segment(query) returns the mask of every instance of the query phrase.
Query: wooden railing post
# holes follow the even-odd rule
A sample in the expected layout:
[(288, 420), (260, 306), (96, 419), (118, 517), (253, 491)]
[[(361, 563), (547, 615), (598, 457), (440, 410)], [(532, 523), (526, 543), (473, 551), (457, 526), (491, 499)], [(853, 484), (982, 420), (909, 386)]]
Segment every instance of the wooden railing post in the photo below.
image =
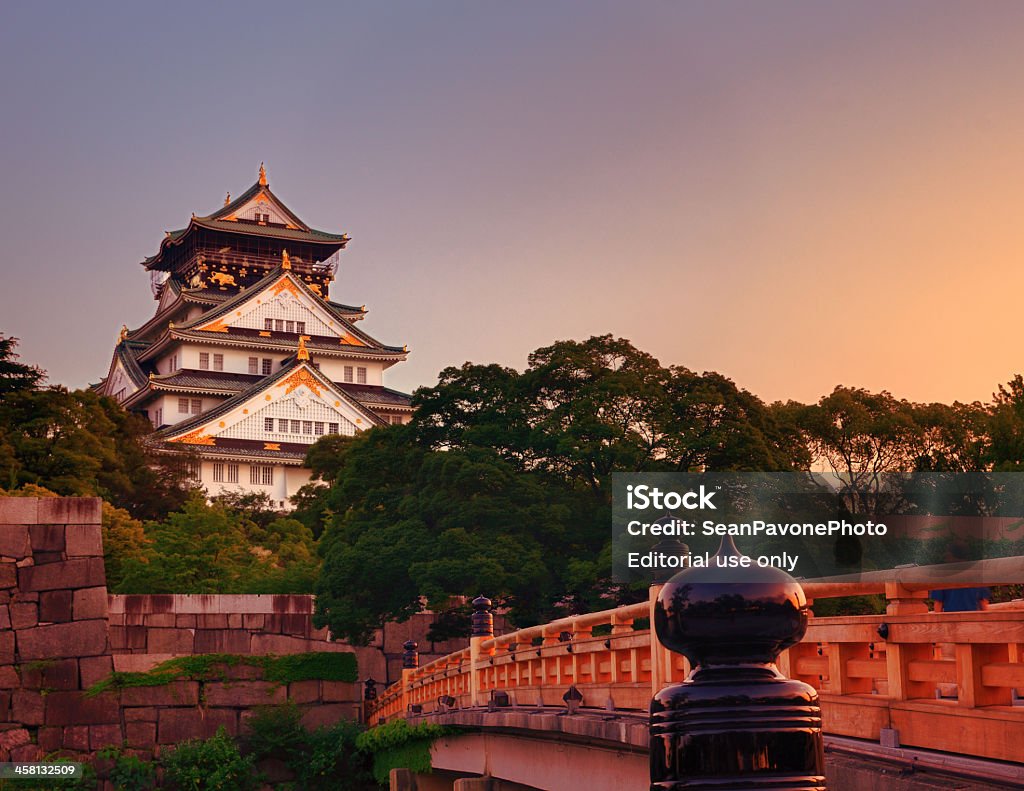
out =
[(492, 604), (491, 600), (481, 595), (472, 601), (474, 612), (472, 616), (472, 628), (470, 642), (470, 697), (472, 706), (485, 705), (481, 698), (481, 676), (484, 671), (484, 666), (482, 642), (493, 638), (493, 616), (490, 609)]
[(897, 582), (885, 582), (885, 594), (887, 601), (886, 614), (891, 615), (904, 615), (928, 613), (928, 608), (925, 600), (927, 597), (927, 591), (916, 591), (910, 590)]

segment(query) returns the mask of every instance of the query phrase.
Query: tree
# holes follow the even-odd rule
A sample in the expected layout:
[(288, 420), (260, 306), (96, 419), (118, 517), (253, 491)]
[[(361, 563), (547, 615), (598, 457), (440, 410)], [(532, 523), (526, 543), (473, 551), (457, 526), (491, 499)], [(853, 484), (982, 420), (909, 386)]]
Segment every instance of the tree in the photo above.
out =
[(13, 337), (8, 337), (0, 332), (0, 396), (16, 392), (36, 390), (45, 380), (46, 376), (45, 372), (36, 366), (27, 365), (17, 362), (19, 355), (14, 352), (20, 339)]

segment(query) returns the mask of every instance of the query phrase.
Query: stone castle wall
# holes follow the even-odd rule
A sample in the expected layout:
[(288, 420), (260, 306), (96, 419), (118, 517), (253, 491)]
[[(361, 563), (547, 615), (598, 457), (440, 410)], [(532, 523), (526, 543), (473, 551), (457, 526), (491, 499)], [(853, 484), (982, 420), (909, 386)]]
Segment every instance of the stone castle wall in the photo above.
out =
[(429, 643), (424, 639), (432, 617), (424, 613), (403, 624), (387, 625), (369, 647), (355, 648), (329, 641), (327, 632), (312, 627), (312, 596), (165, 596), (107, 595), (98, 498), (0, 498), (0, 761), (31, 762), (58, 750), (81, 758), (107, 746), (126, 744), (145, 756), (188, 738), (206, 738), (222, 726), (237, 735), (255, 706), (292, 701), (303, 708), (305, 724), (312, 727), (358, 716), (362, 684), (306, 680), (277, 685), (261, 679), (259, 669), (245, 664), (230, 668), (224, 681), (179, 681), (157, 687), (126, 688), (89, 697), (82, 693), (114, 671), (144, 671), (171, 657), (202, 653), (289, 654), (322, 651), (355, 652), (361, 677), (386, 682), (399, 678), (402, 642), (418, 639), (424, 660), (458, 649), (464, 642)]

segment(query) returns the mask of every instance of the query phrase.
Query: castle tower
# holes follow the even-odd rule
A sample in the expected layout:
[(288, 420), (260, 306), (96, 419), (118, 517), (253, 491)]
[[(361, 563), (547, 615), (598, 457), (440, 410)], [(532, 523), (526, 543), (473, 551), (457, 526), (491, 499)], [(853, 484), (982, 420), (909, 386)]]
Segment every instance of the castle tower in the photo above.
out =
[(153, 441), (166, 451), (184, 453), (190, 460), (190, 475), (213, 496), (226, 491), (266, 493), (281, 508), (310, 477), (302, 464), (309, 445), (326, 434), (351, 434), (373, 426), (407, 422), (411, 415), (410, 396), (383, 386), (383, 371), (407, 358), (407, 348), (384, 345), (355, 326), (367, 313), (366, 309), (330, 300), (329, 293), (347, 237), (310, 228), (271, 191), (262, 164), (256, 184), (209, 216), (192, 216), (187, 228), (166, 233), (157, 254), (141, 262), (150, 273), (157, 307), (154, 317), (135, 330), (123, 328), (107, 375), (96, 388), (116, 399), (128, 409), (144, 413), (154, 425)]

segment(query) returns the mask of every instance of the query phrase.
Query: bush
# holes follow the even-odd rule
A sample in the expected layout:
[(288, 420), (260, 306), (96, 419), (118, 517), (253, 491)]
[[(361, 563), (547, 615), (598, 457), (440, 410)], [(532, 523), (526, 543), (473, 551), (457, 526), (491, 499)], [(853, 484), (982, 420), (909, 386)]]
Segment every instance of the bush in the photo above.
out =
[(274, 758), (283, 761), (296, 778), (295, 786), (306, 791), (334, 790), (343, 791), (361, 791), (373, 787), (370, 765), (370, 757), (356, 748), (356, 741), (363, 729), (358, 723), (342, 721), (331, 727), (308, 731), (301, 725), (301, 711), (293, 703), (261, 707), (248, 722), (245, 746), (255, 759)]
[(184, 742), (163, 758), (165, 787), (185, 791), (252, 791), (259, 787), (259, 778), (255, 770), (255, 755), (242, 756), (236, 743), (222, 726), (214, 736), (207, 740), (192, 740)]
[(155, 765), (134, 755), (126, 754), (116, 747), (108, 747), (98, 753), (99, 758), (111, 761), (112, 765), (109, 772), (109, 778), (116, 791), (144, 791), (155, 788), (156, 778), (156, 769)]
[(431, 769), (430, 748), (433, 740), (454, 733), (454, 729), (427, 723), (410, 726), (406, 720), (398, 719), (362, 733), (356, 740), (356, 745), (360, 750), (373, 755), (373, 777), (382, 785), (388, 785), (389, 773), (392, 768), (407, 768), (416, 773), (429, 773)]

